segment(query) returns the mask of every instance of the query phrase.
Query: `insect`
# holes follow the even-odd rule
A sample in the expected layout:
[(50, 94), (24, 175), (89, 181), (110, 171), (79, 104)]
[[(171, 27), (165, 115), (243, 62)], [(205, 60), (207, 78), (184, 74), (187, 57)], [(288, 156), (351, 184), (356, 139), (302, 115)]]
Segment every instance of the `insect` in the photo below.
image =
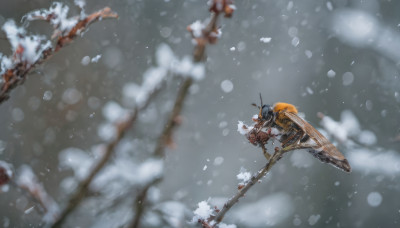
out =
[(253, 105), (259, 108), (260, 111), (258, 117), (260, 120), (265, 121), (263, 126), (269, 128), (274, 127), (280, 130), (281, 134), (282, 134), (279, 140), (281, 143), (283, 148), (290, 146), (295, 146), (306, 149), (315, 157), (324, 163), (328, 163), (346, 172), (350, 172), (351, 168), (347, 160), (341, 152), (325, 137), (322, 134), (306, 121), (297, 115), (298, 113), (297, 109), (294, 105), (286, 103), (275, 103), (273, 106), (269, 105), (263, 105), (260, 93), (261, 106)]

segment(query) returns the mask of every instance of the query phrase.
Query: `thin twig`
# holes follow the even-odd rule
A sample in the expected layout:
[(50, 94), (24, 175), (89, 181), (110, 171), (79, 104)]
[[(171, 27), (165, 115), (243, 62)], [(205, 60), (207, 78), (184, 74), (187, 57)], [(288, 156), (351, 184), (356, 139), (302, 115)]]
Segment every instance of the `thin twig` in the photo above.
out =
[[(182, 110), (184, 101), (188, 93), (188, 91), (192, 83), (192, 80), (189, 76), (183, 83), (179, 91), (175, 101), (173, 109), (165, 127), (158, 140), (157, 145), (153, 153), (154, 156), (159, 157), (164, 157), (165, 145), (168, 141), (171, 141), (173, 131), (178, 125), (177, 119)], [(139, 227), (141, 218), (144, 211), (146, 198), (148, 189), (152, 186), (158, 183), (162, 180), (161, 176), (154, 181), (144, 186), (136, 198), (134, 203), (135, 211), (135, 216), (131, 223), (128, 227), (135, 228)]]
[(195, 62), (200, 62), (204, 60), (205, 56), (205, 52), (206, 44), (209, 43), (208, 40), (208, 38), (213, 31), (216, 30), (217, 26), (217, 22), (219, 14), (217, 13), (212, 13), (211, 16), (210, 21), (203, 31), (203, 36), (199, 38), (196, 38), (197, 44), (194, 49), (193, 56), (194, 63)]
[[(165, 143), (172, 141), (172, 134), (175, 128), (178, 126), (177, 121), (183, 107), (183, 104), (187, 96), (189, 89), (193, 82), (193, 80), (191, 77), (187, 77), (182, 84), (176, 98), (173, 109), (172, 108), (171, 114), (165, 126), (163, 131), (160, 136), (155, 150), (153, 154), (159, 157), (163, 157), (164, 155)], [(201, 42), (196, 45), (194, 50), (193, 57), (194, 62), (200, 62), (204, 59), (205, 53), (205, 42)], [(216, 26), (218, 15), (217, 13), (212, 13), (211, 18), (209, 23), (203, 31), (204, 37), (208, 37), (213, 30)]]
[(187, 78), (186, 78), (181, 86), (176, 98), (173, 109), (172, 110), (168, 120), (165, 126), (163, 131), (160, 136), (155, 150), (154, 149), (153, 155), (159, 157), (164, 157), (165, 144), (171, 141), (172, 141), (172, 134), (174, 130), (178, 125), (178, 121), (177, 120), (182, 110), (186, 96), (188, 95), (188, 91), (193, 82), (193, 78), (189, 77)]
[(149, 189), (154, 185), (160, 182), (162, 179), (163, 178), (160, 177), (156, 178), (152, 181), (143, 187), (135, 199), (135, 205), (136, 211), (135, 216), (133, 220), (131, 225), (128, 227), (139, 227), (140, 223), (140, 219), (143, 213), (145, 208), (144, 204), (146, 203), (147, 194)]
[(299, 148), (292, 146), (291, 147), (287, 147), (282, 149), (276, 149), (274, 154), (273, 154), (271, 158), (266, 165), (255, 174), (252, 177), (236, 194), (225, 203), (223, 207), (215, 216), (210, 218), (210, 219), (211, 220), (207, 222), (215, 221), (215, 222), (214, 226), (220, 223), (224, 217), (227, 212), (238, 202), (240, 198), (244, 196), (247, 191), (256, 183), (267, 174), (276, 162), (282, 157), (284, 153), (294, 150), (299, 149)]
[[(57, 42), (55, 48), (48, 48), (42, 51), (41, 56), (35, 63), (29, 64), (25, 61), (16, 62), (11, 69), (7, 69), (1, 77), (3, 78), (4, 82), (1, 86), (0, 91), (0, 104), (9, 99), (11, 91), (16, 87), (24, 82), (27, 76), (36, 66), (41, 64), (50, 58), (54, 53), (58, 52), (61, 48), (70, 43), (84, 30), (91, 24), (96, 21), (107, 18), (118, 18), (117, 14), (111, 11), (110, 7), (106, 7), (101, 10), (97, 11), (78, 21), (76, 24), (66, 35), (58, 37)], [(18, 53), (14, 53), (15, 56)]]
[(117, 132), (115, 138), (110, 143), (106, 145), (104, 154), (100, 161), (96, 165), (91, 171), (87, 177), (81, 182), (74, 193), (70, 198), (69, 202), (65, 208), (60, 214), (59, 218), (50, 226), (54, 228), (60, 227), (67, 217), (80, 203), (85, 197), (94, 178), (107, 163), (109, 159), (112, 155), (116, 146), (121, 140), (127, 130), (131, 128), (138, 116), (139, 112), (147, 107), (152, 99), (155, 95), (161, 88), (160, 87), (150, 95), (143, 106), (137, 107), (134, 110), (128, 118), (117, 126)]

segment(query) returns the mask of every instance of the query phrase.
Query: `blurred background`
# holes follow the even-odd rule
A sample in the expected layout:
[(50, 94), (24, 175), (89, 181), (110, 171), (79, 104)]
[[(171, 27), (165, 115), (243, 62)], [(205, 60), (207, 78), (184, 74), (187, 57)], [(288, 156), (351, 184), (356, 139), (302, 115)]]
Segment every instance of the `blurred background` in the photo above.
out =
[[(237, 191), (237, 174), (244, 170), (253, 173), (260, 169), (266, 161), (260, 149), (250, 144), (236, 129), (239, 120), (251, 125), (251, 117), (259, 111), (249, 104), (259, 102), (259, 92), (263, 97), (264, 103), (286, 102), (294, 104), (310, 123), (328, 136), (348, 159), (354, 171), (345, 173), (329, 165), (321, 163), (305, 151), (294, 151), (284, 157), (261, 182), (253, 187), (227, 215), (224, 222), (242, 227), (398, 227), (400, 220), (400, 150), (399, 114), (400, 24), (400, 2), (387, 0), (333, 0), (329, 1), (241, 0), (235, 2), (237, 9), (231, 19), (221, 18), (222, 37), (215, 46), (207, 46), (206, 77), (192, 85), (182, 113), (183, 122), (174, 135), (176, 148), (167, 150), (164, 169), (164, 180), (150, 193), (155, 199), (154, 211), (167, 203), (179, 205), (181, 211), (178, 225), (154, 219), (152, 213), (147, 213), (142, 227), (187, 227), (197, 203), (204, 200), (220, 206)], [(133, 108), (129, 96), (129, 85), (141, 84), (143, 74), (148, 68), (156, 66), (155, 54), (160, 44), (167, 44), (179, 58), (192, 55), (193, 45), (186, 27), (197, 20), (203, 21), (209, 17), (206, 1), (184, 0), (144, 1), (136, 0), (114, 1), (88, 1), (84, 11), (89, 14), (108, 5), (119, 14), (119, 20), (104, 20), (93, 24), (85, 34), (63, 49), (29, 75), (24, 84), (12, 91), (10, 100), (0, 105), (0, 160), (13, 164), (16, 171), (24, 163), (32, 168), (47, 191), (62, 207), (78, 181), (72, 178), (76, 173), (62, 166), (64, 151), (78, 150), (81, 155), (76, 163), (79, 167), (83, 155), (92, 156), (97, 145), (107, 140), (107, 112), (104, 107), (111, 103), (123, 108)], [(169, 80), (161, 93), (140, 116), (139, 122), (124, 139), (118, 150), (128, 151), (137, 164), (147, 159), (152, 151), (174, 101), (180, 80)], [(117, 209), (132, 206), (133, 194), (122, 192), (127, 205), (105, 203), (108, 194), (120, 194), (114, 187), (110, 192), (93, 193), (71, 217), (66, 227), (121, 227), (121, 221), (130, 221), (132, 211)], [(40, 211), (29, 209), (37, 205), (21, 191), (12, 187), (7, 191), (0, 194), (0, 227), (43, 227)], [(9, 19), (19, 22), (23, 15), (35, 9), (48, 8), (53, 1), (41, 0), (0, 0), (0, 25)], [(44, 22), (32, 22), (28, 28), (31, 33), (51, 35), (52, 27)], [(317, 116), (318, 111), (338, 122), (334, 131)], [(11, 55), (10, 44), (5, 40), (0, 40), (0, 53)], [(64, 1), (70, 8), (70, 15), (79, 15), (79, 9), (70, 1)], [(87, 61), (98, 55), (102, 55), (98, 62)], [(125, 175), (138, 176), (127, 169)], [(335, 131), (341, 132), (342, 138), (335, 137)]]

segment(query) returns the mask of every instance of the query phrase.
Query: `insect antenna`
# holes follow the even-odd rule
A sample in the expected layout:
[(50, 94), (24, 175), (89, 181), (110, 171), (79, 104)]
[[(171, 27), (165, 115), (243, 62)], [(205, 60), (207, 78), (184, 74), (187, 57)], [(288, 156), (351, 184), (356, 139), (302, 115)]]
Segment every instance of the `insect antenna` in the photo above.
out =
[(259, 93), (260, 97), (261, 107), (263, 107), (263, 103), (261, 93)]

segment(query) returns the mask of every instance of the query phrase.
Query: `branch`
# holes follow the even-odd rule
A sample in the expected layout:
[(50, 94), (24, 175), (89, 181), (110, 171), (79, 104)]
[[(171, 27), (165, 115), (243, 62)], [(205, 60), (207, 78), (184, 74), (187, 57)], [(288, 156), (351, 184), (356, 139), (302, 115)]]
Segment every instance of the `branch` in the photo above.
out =
[(240, 188), (238, 192), (224, 204), (223, 208), (213, 217), (210, 217), (209, 221), (206, 223), (209, 223), (209, 225), (211, 221), (215, 221), (215, 222), (214, 226), (220, 223), (224, 217), (227, 212), (238, 202), (240, 198), (244, 196), (247, 191), (256, 183), (267, 174), (270, 170), (283, 155), (285, 153), (294, 150), (298, 149), (300, 148), (290, 146), (292, 147), (281, 148), (283, 149), (275, 148), (275, 152), (272, 156), (271, 158), (266, 165), (255, 174), (252, 177), (242, 188)]
[[(205, 49), (207, 44), (215, 44), (220, 33), (217, 28), (217, 21), (220, 14), (224, 13), (225, 17), (231, 17), (234, 10), (234, 7), (231, 0), (222, 0), (222, 3), (218, 0), (213, 0), (213, 1), (209, 9), (212, 13), (209, 23), (199, 31), (195, 31), (193, 24), (188, 26), (187, 30), (191, 33), (192, 37), (196, 42), (193, 53), (193, 62), (202, 62), (205, 58)], [(179, 116), (181, 112), (190, 87), (193, 83), (193, 79), (191, 77), (187, 77), (182, 84), (177, 95), (172, 111), (159, 138), (155, 149), (152, 155), (159, 157), (165, 157), (165, 145), (173, 142), (172, 136), (174, 131), (177, 127), (179, 122)], [(152, 186), (162, 181), (162, 176), (145, 187), (140, 191), (139, 198), (137, 196), (135, 203), (136, 212), (131, 224), (127, 227), (135, 228), (139, 227), (141, 218), (145, 208), (146, 203), (145, 202), (148, 189)], [(222, 4), (222, 7), (217, 7), (217, 5)]]
[(35, 201), (41, 206), (44, 216), (43, 221), (51, 221), (58, 217), (59, 212), (59, 208), (58, 204), (54, 200), (47, 192), (43, 186), (39, 181), (31, 168), (31, 167), (24, 165), (19, 168), (20, 172), (16, 180), (13, 180), (11, 183), (12, 185), (25, 191), (28, 196)]
[(65, 220), (68, 216), (81, 202), (85, 197), (94, 178), (106, 164), (113, 153), (116, 146), (121, 140), (128, 129), (130, 129), (137, 119), (139, 112), (145, 109), (149, 104), (152, 99), (161, 88), (161, 86), (152, 92), (152, 93), (147, 99), (143, 106), (137, 106), (128, 118), (124, 121), (118, 124), (117, 128), (117, 132), (115, 137), (113, 141), (106, 145), (105, 151), (103, 156), (99, 162), (95, 166), (89, 174), (79, 185), (74, 193), (71, 197), (67, 205), (61, 213), (58, 219), (54, 223), (51, 227), (55, 228), (60, 227)]
[[(268, 122), (260, 117), (252, 119), (256, 123), (250, 127), (244, 124), (240, 120), (238, 126), (238, 130), (243, 136), (244, 134), (251, 144), (262, 147), (264, 155), (269, 161), (264, 167), (251, 177), (251, 178), (245, 185), (239, 186), (239, 191), (231, 198), (225, 203), (223, 207), (220, 211), (216, 210), (216, 215), (214, 216), (212, 215), (205, 219), (203, 218), (199, 219), (199, 223), (200, 223), (205, 227), (208, 227), (203, 224), (214, 227), (218, 225), (222, 220), (227, 212), (238, 202), (240, 198), (244, 196), (247, 191), (256, 183), (269, 172), (273, 165), (282, 157), (284, 153), (295, 150), (302, 149), (314, 149), (314, 144), (307, 141), (305, 142), (298, 141), (280, 149), (277, 146), (275, 149), (275, 153), (271, 156), (267, 152), (265, 146), (271, 138), (274, 138), (278, 135), (274, 135), (271, 128), (263, 130)], [(346, 171), (345, 169), (330, 162), (332, 164)], [(327, 162), (323, 160), (318, 157), (321, 161)]]
[[(187, 77), (182, 84), (178, 93), (170, 116), (165, 126), (163, 131), (160, 136), (155, 150), (153, 154), (159, 157), (164, 157), (164, 152), (165, 146), (168, 142), (172, 142), (172, 134), (174, 130), (178, 125), (178, 121), (177, 121), (183, 107), (183, 104), (187, 96), (190, 87), (193, 83), (193, 79), (191, 77)], [(197, 44), (194, 49), (193, 58), (194, 62), (200, 62), (204, 59), (205, 55), (205, 48), (207, 40), (211, 33), (215, 30), (218, 16), (218, 13), (212, 13), (210, 21), (208, 25), (202, 31), (204, 36), (196, 38)], [(193, 31), (191, 31), (192, 35), (193, 37)]]
[(163, 131), (160, 136), (155, 150), (154, 149), (153, 155), (157, 156), (158, 157), (164, 157), (165, 144), (169, 142), (172, 142), (172, 134), (174, 130), (178, 125), (179, 123), (178, 119), (183, 107), (186, 96), (187, 98), (188, 91), (194, 80), (190, 77), (186, 78), (181, 86), (176, 98), (173, 109), (172, 108), (171, 114), (165, 126)]
[(128, 227), (139, 227), (141, 218), (145, 208), (145, 206), (148, 190), (154, 185), (160, 182), (163, 179), (160, 177), (158, 177), (143, 187), (142, 189), (136, 197), (134, 202), (136, 210), (135, 216), (132, 222)]
[[(2, 188), (5, 185), (9, 185), (22, 190), (28, 198), (40, 205), (38, 208), (40, 213), (43, 213), (44, 216), (43, 221), (53, 220), (58, 216), (59, 210), (59, 206), (54, 200), (47, 192), (36, 176), (31, 167), (27, 165), (23, 165), (19, 168), (18, 175), (14, 178), (13, 166), (10, 164), (0, 160), (0, 193), (2, 193)], [(31, 211), (32, 208), (26, 210), (25, 212)]]
[(55, 52), (57, 51), (66, 45), (72, 42), (74, 38), (78, 35), (80, 35), (82, 31), (86, 30), (89, 25), (97, 21), (108, 18), (118, 18), (118, 14), (112, 11), (110, 7), (106, 7), (102, 9), (89, 15), (85, 18), (77, 22), (77, 23), (71, 30), (67, 35), (59, 37), (57, 43), (55, 50)]
[[(192, 77), (188, 77), (183, 83), (179, 91), (176, 99), (174, 105), (173, 109), (161, 135), (160, 136), (156, 148), (153, 153), (154, 156), (161, 157), (165, 157), (165, 144), (172, 141), (172, 134), (174, 129), (179, 125), (177, 120), (182, 110), (184, 101), (188, 93), (188, 91), (193, 81)], [(131, 224), (127, 227), (136, 228), (140, 227), (140, 221), (145, 208), (147, 192), (150, 187), (162, 181), (162, 177), (159, 177), (142, 188), (142, 189), (136, 198), (134, 203), (135, 211), (135, 216)]]
[[(58, 37), (55, 48), (51, 47), (50, 43), (43, 45), (39, 45), (43, 38), (35, 37), (35, 41), (37, 46), (35, 49), (38, 49), (39, 53), (35, 53), (39, 56), (37, 59), (28, 59), (26, 54), (27, 50), (23, 43), (18, 43), (18, 47), (12, 47), (15, 48), (11, 61), (12, 62), (10, 68), (4, 70), (4, 72), (1, 76), (4, 82), (1, 86), (0, 91), (0, 104), (9, 99), (11, 91), (19, 85), (23, 83), (27, 76), (36, 66), (41, 64), (50, 58), (53, 54), (57, 52), (66, 45), (72, 42), (74, 38), (81, 34), (81, 32), (87, 29), (89, 25), (96, 21), (107, 18), (118, 18), (117, 14), (111, 11), (112, 10), (108, 7), (103, 8), (103, 9), (93, 13), (80, 20), (68, 31), (60, 31), (56, 28), (54, 34), (63, 34)], [(33, 20), (42, 19), (50, 22), (53, 19), (58, 16), (54, 12), (46, 11), (48, 13), (39, 16), (32, 13), (27, 16), (28, 20)], [(25, 35), (19, 34), (19, 39), (23, 39)], [(63, 32), (67, 32), (64, 35)]]

